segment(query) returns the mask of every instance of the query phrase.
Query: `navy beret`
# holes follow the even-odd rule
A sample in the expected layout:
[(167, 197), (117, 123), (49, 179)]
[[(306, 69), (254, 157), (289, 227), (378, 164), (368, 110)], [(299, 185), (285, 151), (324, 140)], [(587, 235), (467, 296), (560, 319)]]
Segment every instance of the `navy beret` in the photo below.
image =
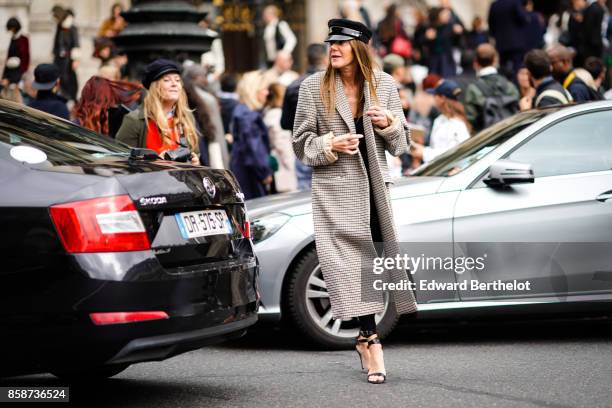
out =
[(437, 87), (433, 88), (427, 90), (427, 92), (431, 94), (444, 96), (454, 100), (458, 100), (458, 96), (462, 91), (458, 84), (454, 81), (450, 80), (444, 80), (439, 83)]
[(144, 71), (144, 75), (142, 81), (143, 86), (148, 90), (151, 84), (151, 83), (157, 80), (167, 73), (176, 73), (180, 74), (181, 70), (179, 65), (173, 61), (165, 59), (157, 59), (146, 66)]
[(366, 26), (360, 22), (346, 19), (332, 19), (328, 21), (329, 32), (325, 42), (340, 41), (344, 41), (356, 39), (361, 41), (367, 44), (372, 36), (372, 31)]

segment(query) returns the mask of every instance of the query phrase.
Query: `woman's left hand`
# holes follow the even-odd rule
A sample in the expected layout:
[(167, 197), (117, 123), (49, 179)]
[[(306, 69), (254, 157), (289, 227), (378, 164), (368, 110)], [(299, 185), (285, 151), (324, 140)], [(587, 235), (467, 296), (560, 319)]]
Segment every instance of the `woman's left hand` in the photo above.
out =
[(381, 129), (383, 129), (389, 126), (389, 121), (385, 112), (377, 105), (373, 105), (366, 113), (371, 118), (372, 124), (376, 126)]
[(199, 165), (201, 164), (199, 158), (196, 154), (192, 152), (191, 160), (191, 164), (195, 165)]

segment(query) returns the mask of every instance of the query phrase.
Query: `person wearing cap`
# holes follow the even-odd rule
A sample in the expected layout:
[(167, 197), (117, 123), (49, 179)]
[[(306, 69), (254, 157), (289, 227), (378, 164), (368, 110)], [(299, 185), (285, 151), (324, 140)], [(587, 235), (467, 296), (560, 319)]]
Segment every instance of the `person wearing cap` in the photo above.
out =
[(59, 78), (60, 74), (58, 67), (54, 64), (39, 64), (34, 71), (34, 81), (31, 86), (37, 91), (35, 99), (30, 102), (29, 107), (40, 110), (65, 119), (69, 120), (70, 116), (66, 103), (66, 99), (57, 94), (60, 84)]
[(444, 80), (435, 88), (427, 91), (434, 95), (434, 102), (436, 107), (440, 113), (433, 123), (429, 146), (425, 146), (418, 144), (413, 144), (413, 156), (422, 159), (424, 163), (429, 161), (453, 147), (461, 143), (470, 137), (469, 128), (469, 123), (466, 117), (464, 107), (458, 99), (461, 93), (461, 89), (458, 84), (450, 80)]
[[(363, 270), (375, 259), (382, 244), (386, 257), (399, 256), (399, 247), (389, 195), (389, 184), (393, 183), (386, 164), (385, 149), (395, 156), (408, 152), (410, 136), (395, 82), (391, 76), (375, 68), (372, 51), (368, 44), (373, 34), (363, 23), (344, 19), (333, 19), (328, 22), (329, 63), (325, 71), (311, 75), (301, 84), (293, 131), (293, 147), (298, 159), (313, 168), (312, 199), (316, 249), (330, 298), (332, 318), (339, 322), (358, 317), (361, 332), (355, 344), (363, 365), (368, 369), (367, 382), (381, 384), (386, 378), (382, 348), (376, 330), (374, 315), (385, 310), (385, 293), (374, 285), (374, 281), (406, 282), (407, 276), (405, 269), (391, 268), (383, 275), (375, 275), (371, 269)], [(417, 310), (412, 290), (388, 292), (391, 310), (399, 314), (412, 313)]]
[(147, 148), (156, 151), (161, 158), (165, 158), (165, 153), (183, 147), (191, 149), (191, 163), (199, 166), (199, 137), (195, 124), (195, 120), (189, 108), (181, 77), (181, 70), (178, 64), (172, 61), (164, 59), (158, 59), (146, 66), (142, 83), (148, 91), (141, 106), (125, 116), (116, 136), (117, 140), (134, 147)]
[(575, 53), (570, 49), (560, 44), (554, 46), (547, 51), (552, 67), (552, 76), (571, 94), (573, 99), (576, 103), (580, 103), (599, 100), (603, 99), (596, 89), (594, 83), (594, 79), (588, 71), (582, 68), (573, 68), (573, 60)]

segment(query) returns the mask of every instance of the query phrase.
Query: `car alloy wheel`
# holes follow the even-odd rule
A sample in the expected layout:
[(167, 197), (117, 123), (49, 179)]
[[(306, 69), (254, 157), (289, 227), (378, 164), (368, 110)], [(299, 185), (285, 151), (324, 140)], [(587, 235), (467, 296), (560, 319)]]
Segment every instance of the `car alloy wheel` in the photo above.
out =
[[(327, 349), (344, 349), (354, 347), (355, 341), (359, 328), (359, 323), (357, 318), (343, 320), (332, 318), (330, 299), (322, 273), (315, 248), (313, 247), (303, 253), (296, 261), (295, 266), (291, 271), (283, 297), (283, 313), (287, 313), (294, 326), (299, 330), (312, 342)], [(385, 310), (375, 316), (379, 336), (384, 337), (393, 329), (399, 319), (394, 307), (389, 307), (388, 296), (385, 296)]]
[[(305, 291), (306, 304), (309, 315), (311, 319), (330, 335), (343, 338), (354, 338), (358, 335), (359, 327), (359, 322), (357, 318), (347, 319), (333, 319), (330, 301), (325, 282), (323, 277), (321, 268), (319, 263), (312, 271), (308, 279)], [(375, 320), (378, 325), (386, 312), (388, 307), (388, 295), (385, 293), (385, 308), (382, 312), (375, 315)]]

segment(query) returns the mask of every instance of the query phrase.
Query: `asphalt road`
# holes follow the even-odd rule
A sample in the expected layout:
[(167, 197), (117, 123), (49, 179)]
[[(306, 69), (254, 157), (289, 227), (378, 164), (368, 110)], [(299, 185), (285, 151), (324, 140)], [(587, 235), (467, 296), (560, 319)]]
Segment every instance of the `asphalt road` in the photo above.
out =
[[(385, 342), (388, 382), (382, 385), (367, 385), (365, 375), (360, 373), (357, 355), (351, 351), (317, 351), (304, 346), (292, 332), (259, 328), (243, 338), (230, 344), (203, 349), (176, 357), (165, 362), (135, 365), (113, 379), (95, 384), (71, 386), (71, 406), (138, 407), (412, 407), (612, 407), (612, 324), (531, 324), (476, 327), (469, 326), (446, 329), (420, 329), (400, 328)], [(0, 386), (58, 386), (64, 384), (50, 375), (35, 375), (0, 380)]]

